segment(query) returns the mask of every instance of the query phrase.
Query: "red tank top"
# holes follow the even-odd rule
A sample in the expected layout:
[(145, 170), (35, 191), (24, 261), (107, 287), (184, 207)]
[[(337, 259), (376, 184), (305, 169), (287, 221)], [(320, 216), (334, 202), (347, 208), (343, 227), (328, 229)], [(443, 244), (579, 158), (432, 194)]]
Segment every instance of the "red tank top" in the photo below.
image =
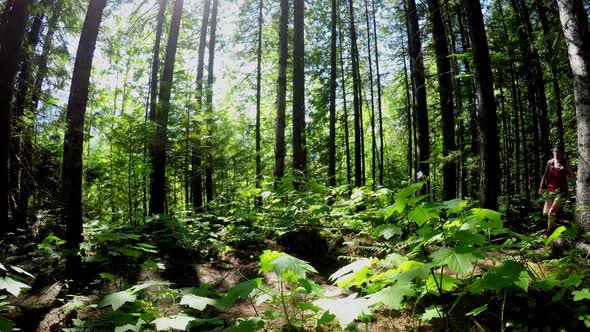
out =
[(561, 165), (559, 168), (554, 166), (555, 161), (552, 161), (550, 170), (549, 175), (549, 186), (548, 190), (551, 192), (555, 192), (557, 189), (561, 193), (567, 193), (567, 172), (565, 166)]

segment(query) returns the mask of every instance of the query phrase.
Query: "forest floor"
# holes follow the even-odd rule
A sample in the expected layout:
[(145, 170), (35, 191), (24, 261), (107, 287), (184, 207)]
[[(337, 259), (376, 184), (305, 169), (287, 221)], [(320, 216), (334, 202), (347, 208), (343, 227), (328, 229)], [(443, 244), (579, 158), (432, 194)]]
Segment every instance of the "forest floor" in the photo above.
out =
[[(22, 331), (117, 331), (150, 331), (167, 329), (157, 325), (158, 317), (183, 318), (188, 312), (193, 320), (190, 331), (344, 331), (335, 321), (319, 325), (318, 317), (310, 319), (303, 314), (312, 307), (312, 293), (296, 293), (291, 304), (277, 300), (277, 294), (287, 291), (295, 293), (304, 283), (287, 283), (276, 273), (263, 271), (262, 257), (269, 251), (285, 253), (310, 263), (306, 281), (319, 285), (323, 296), (333, 299), (365, 298), (373, 292), (365, 288), (379, 272), (377, 268), (360, 277), (367, 279), (352, 287), (339, 286), (334, 274), (355, 259), (370, 257), (378, 261), (386, 259), (386, 255), (376, 238), (364, 231), (338, 229), (337, 235), (329, 235), (329, 229), (320, 227), (299, 227), (272, 238), (260, 237), (260, 230), (248, 234), (236, 231), (238, 240), (219, 241), (222, 236), (208, 228), (197, 232), (206, 236), (186, 240), (187, 231), (175, 220), (114, 228), (90, 225), (86, 231), (88, 239), (83, 245), (86, 257), (77, 282), (64, 279), (60, 239), (49, 234), (39, 243), (23, 241), (26, 237), (4, 248), (9, 253), (0, 268), (7, 272), (7, 266), (31, 271), (34, 276), (24, 277), (32, 287), (0, 305), (0, 332), (12, 331), (12, 325), (3, 325), (3, 319), (11, 320)], [(579, 292), (582, 299), (590, 299), (590, 293), (586, 288), (579, 290), (590, 267), (587, 257), (570, 251), (552, 252), (541, 233), (541, 228), (523, 230), (531, 238), (518, 246), (499, 244), (511, 238), (487, 236), (491, 244), (466, 272), (458, 273), (451, 263), (431, 267), (428, 273), (453, 280), (460, 287), (447, 289), (439, 294), (427, 288), (415, 298), (404, 298), (404, 307), (397, 310), (389, 306), (376, 306), (367, 316), (351, 317), (357, 331), (553, 331), (576, 331), (585, 319), (586, 307), (570, 296)], [(259, 279), (261, 284), (254, 288), (274, 294), (275, 299), (257, 300), (260, 296), (236, 296), (230, 306), (218, 304), (246, 282)], [(516, 262), (522, 266), (515, 276), (493, 274), (507, 267), (506, 262)], [(302, 323), (296, 328), (287, 329), (288, 318), (280, 311), (300, 314)], [(434, 243), (422, 247), (424, 257), (431, 257), (445, 247)], [(264, 326), (232, 328), (237, 322), (248, 322), (257, 318), (264, 319)], [(435, 319), (424, 319), (430, 308), (441, 308), (445, 314)], [(478, 292), (469, 291), (476, 283), (488, 282), (488, 288)], [(518, 273), (526, 271), (526, 282), (518, 284)], [(198, 303), (184, 301), (187, 295), (197, 295)], [(295, 307), (294, 302), (310, 306), (302, 310)], [(389, 239), (388, 245), (407, 245)], [(165, 321), (170, 327), (174, 328), (174, 321)], [(195, 227), (203, 227), (195, 221)]]

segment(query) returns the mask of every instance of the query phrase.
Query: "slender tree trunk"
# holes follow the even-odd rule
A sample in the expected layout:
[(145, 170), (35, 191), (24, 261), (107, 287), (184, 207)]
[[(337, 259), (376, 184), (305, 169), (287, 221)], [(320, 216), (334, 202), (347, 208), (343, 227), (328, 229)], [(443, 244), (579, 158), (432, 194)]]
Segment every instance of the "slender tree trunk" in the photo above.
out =
[(379, 184), (383, 187), (384, 159), (384, 134), (383, 127), (382, 104), (382, 94), (381, 77), (379, 63), (379, 53), (377, 39), (376, 13), (375, 6), (375, 0), (371, 0), (373, 16), (374, 45), (374, 49), (376, 70), (378, 105), (379, 137), (380, 142), (379, 147), (380, 151), (379, 152)]
[(496, 108), (493, 90), (493, 83), (486, 31), (485, 29), (481, 7), (479, 0), (463, 0), (463, 5), (466, 10), (472, 44), (472, 49), (474, 58), (476, 79), (478, 83), (478, 96), (480, 108), (478, 116), (479, 117), (480, 139), (480, 168), (481, 172), (480, 179), (480, 206), (484, 208), (493, 209), (497, 209), (497, 198), (499, 187), (498, 171), (497, 162), (499, 157), (498, 146), (498, 136)]
[(330, 61), (330, 102), (329, 109), (329, 141), (328, 148), (329, 152), (328, 179), (328, 185), (333, 187), (336, 186), (336, 108), (335, 101), (336, 103), (337, 69), (337, 12), (338, 8), (337, 4), (337, 0), (331, 0), (331, 38)]
[(576, 189), (576, 222), (580, 225), (583, 232), (590, 232), (590, 33), (588, 19), (581, 0), (557, 0), (560, 19), (568, 48), (569, 61), (573, 76), (577, 126), (578, 150), (578, 165)]
[(535, 3), (543, 31), (546, 51), (546, 59), (549, 64), (552, 77), (553, 96), (555, 105), (555, 111), (557, 118), (558, 139), (558, 143), (561, 148), (565, 150), (563, 119), (563, 110), (561, 89), (559, 83), (559, 73), (552, 43), (550, 39), (551, 35), (551, 26), (547, 14), (547, 9), (541, 0), (535, 0)]
[[(539, 85), (543, 85), (543, 95), (544, 93), (544, 86), (542, 78), (537, 73), (538, 56), (532, 46), (532, 41), (527, 27), (530, 23), (528, 16), (528, 10), (517, 0), (511, 0), (511, 5), (517, 16), (520, 28), (517, 29), (519, 38), (520, 48), (522, 52), (522, 65), (521, 69), (524, 71), (526, 79), (526, 90), (528, 109), (532, 117), (532, 125), (533, 143), (532, 147), (534, 167), (533, 170), (534, 182), (540, 181), (540, 172), (543, 162), (546, 158), (541, 158), (542, 155), (546, 155), (549, 149), (548, 144), (549, 135), (546, 118), (546, 101), (544, 111), (541, 106), (539, 92)], [(543, 101), (546, 96), (542, 95)]]
[(26, 25), (29, 16), (29, 12), (32, 0), (14, 1), (14, 3), (8, 1), (5, 6), (0, 23), (0, 129), (1, 136), (0, 141), (0, 218), (2, 221), (0, 224), (0, 233), (3, 233), (12, 227), (8, 224), (9, 210), (9, 148), (11, 133), (11, 121), (10, 106), (14, 88), (15, 77), (17, 72), (19, 56), (21, 51), (21, 45), (24, 38)]
[[(201, 157), (201, 142), (200, 135), (201, 135), (198, 123), (195, 121), (193, 126), (195, 133), (195, 138), (192, 144), (191, 173), (191, 189), (193, 197), (193, 207), (197, 213), (202, 210), (203, 203), (202, 186)], [(206, 0), (201, 25), (198, 53), (198, 60), (196, 78), (196, 112), (202, 112), (203, 84), (204, 58), (206, 43), (207, 30), (208, 26), (210, 9), (211, 5), (211, 0)]]
[(160, 59), (160, 48), (162, 31), (165, 20), (165, 13), (167, 2), (167, 0), (159, 0), (159, 7), (157, 17), (156, 32), (155, 41), (153, 49), (151, 72), (150, 95), (150, 107), (149, 118), (152, 122), (156, 122), (157, 105), (158, 83), (158, 79)]
[(343, 50), (344, 46), (343, 44), (342, 21), (340, 15), (339, 16), (340, 11), (338, 11), (339, 33), (338, 31), (339, 43), (339, 50), (341, 73), (341, 83), (343, 103), (343, 120), (344, 132), (346, 155), (346, 164), (347, 184), (350, 185), (351, 183), (351, 159), (350, 150), (349, 127), (349, 122), (347, 105), (346, 90), (346, 84), (344, 64), (343, 54)]
[[(467, 109), (468, 117), (468, 126), (470, 137), (470, 147), (469, 152), (472, 157), (479, 155), (477, 113), (476, 109), (475, 80), (469, 78), (468, 91), (468, 104)], [(463, 7), (459, 6), (457, 9), (457, 18), (461, 40), (461, 45), (463, 52), (467, 52), (471, 47), (471, 43), (469, 37), (469, 32), (464, 23), (465, 11)], [(474, 167), (469, 173), (468, 189), (467, 192), (469, 197), (476, 197), (479, 174), (477, 170)], [(464, 58), (463, 63), (466, 73), (473, 73), (470, 62)]]
[[(417, 151), (418, 169), (427, 180), (430, 175), (430, 168), (429, 164), (430, 152), (428, 118), (425, 79), (425, 73), (421, 48), (421, 35), (418, 22), (418, 18), (415, 1), (413, 0), (406, 0), (406, 17), (409, 29), (409, 38), (408, 42), (410, 57), (410, 67), (414, 84), (414, 93), (416, 100), (416, 115), (417, 137)], [(421, 192), (429, 193), (429, 179), (427, 184)]]
[(293, 154), (293, 165), (295, 177), (306, 176), (307, 160), (305, 122), (305, 87), (304, 64), (304, 24), (305, 4), (304, 0), (294, 0), (294, 7), (293, 66)]
[(456, 168), (454, 160), (449, 160), (449, 155), (456, 149), (455, 142), (455, 124), (454, 115), (453, 92), (451, 64), (449, 57), (450, 53), (439, 1), (437, 0), (428, 0), (428, 3), (432, 28), (433, 42), (435, 50), (438, 73), (439, 91), (441, 106), (443, 149), (443, 157), (446, 159), (443, 164), (443, 200), (448, 200), (456, 198), (457, 194), (456, 179)]
[(165, 212), (166, 194), (166, 175), (165, 177), (166, 165), (167, 128), (170, 105), (170, 98), (172, 85), (178, 38), (183, 5), (183, 0), (175, 0), (167, 45), (165, 62), (160, 81), (156, 119), (156, 138), (154, 141), (154, 161), (151, 187), (150, 188), (150, 214), (161, 214)]
[(368, 6), (368, 0), (364, 0), (365, 8), (365, 16), (367, 32), (367, 52), (369, 68), (369, 80), (370, 98), (371, 96), (370, 104), (371, 108), (370, 109), (371, 137), (372, 137), (371, 146), (371, 160), (372, 164), (371, 165), (372, 169), (371, 170), (373, 186), (375, 186), (377, 180), (376, 176), (377, 160), (377, 143), (376, 139), (375, 118), (374, 95), (373, 72), (371, 52), (371, 34), (369, 13)]
[[(159, 7), (157, 17), (155, 41), (153, 49), (149, 96), (149, 111), (148, 116), (150, 123), (154, 126), (156, 126), (157, 112), (157, 100), (158, 78), (160, 62), (160, 48), (162, 31), (165, 19), (165, 13), (167, 2), (167, 0), (159, 0)], [(150, 131), (147, 142), (149, 147), (151, 167), (154, 167), (156, 154), (154, 141), (156, 138), (155, 132)], [(156, 174), (152, 171), (150, 175), (150, 183), (154, 181), (153, 176)]]
[[(158, 4), (159, 4), (157, 17), (155, 41), (152, 53), (151, 75), (150, 79), (149, 100), (149, 108), (148, 117), (151, 124), (156, 127), (157, 113), (158, 80), (160, 61), (160, 53), (162, 29), (165, 22), (165, 13), (167, 2), (167, 0), (159, 0)], [(154, 167), (156, 154), (155, 147), (155, 143), (156, 135), (155, 131), (150, 129), (146, 142), (150, 157), (150, 161), (152, 168)], [(154, 179), (155, 172), (154, 174), (153, 170), (150, 174), (150, 186)]]
[[(261, 135), (260, 131), (261, 121), (261, 72), (262, 50), (262, 33), (263, 13), (262, 15), (263, 7), (263, 1), (261, 0), (259, 2), (257, 47), (257, 65), (256, 88), (256, 137), (256, 156), (255, 161), (256, 165), (255, 185), (257, 189), (261, 188), (262, 177), (261, 154)], [(260, 204), (260, 198), (257, 198), (256, 203), (258, 207)]]
[(404, 79), (406, 95), (406, 111), (408, 140), (407, 149), (407, 162), (408, 176), (411, 177), (413, 176), (413, 152), (414, 148), (413, 139), (413, 128), (412, 123), (413, 117), (412, 113), (413, 104), (412, 106), (411, 87), (408, 78), (408, 74), (406, 57), (407, 51), (402, 38), (401, 38), (403, 57), (403, 63)]
[(45, 7), (52, 4), (48, 1), (44, 1), (39, 4), (40, 10), (34, 18), (26, 39), (24, 50), (21, 51), (22, 59), (17, 81), (18, 85), (13, 112), (13, 124), (16, 135), (11, 136), (10, 161), (9, 190), (13, 193), (11, 201), (13, 203), (11, 208), (16, 227), (26, 228), (27, 204), (22, 200), (28, 200), (29, 182), (29, 177), (24, 174), (25, 170), (25, 165), (28, 165), (30, 160), (30, 143), (28, 143), (32, 138), (32, 131), (29, 124), (31, 121), (27, 119), (30, 114), (25, 113), (28, 98), (30, 98), (30, 91), (29, 86), (33, 85), (33, 56), (41, 34), (43, 20), (45, 16)]
[(211, 16), (210, 29), (209, 55), (208, 64), (207, 92), (206, 105), (208, 127), (207, 144), (206, 142), (207, 148), (206, 177), (205, 181), (207, 204), (209, 204), (213, 201), (214, 197), (213, 168), (212, 143), (213, 128), (214, 124), (213, 117), (213, 94), (214, 72), (214, 60), (216, 40), (218, 0), (213, 0)]
[(362, 133), (361, 128), (361, 112), (362, 112), (360, 104), (360, 85), (357, 68), (358, 68), (357, 61), (356, 52), (355, 52), (357, 36), (354, 21), (354, 9), (352, 0), (348, 0), (349, 5), (350, 21), (351, 54), (352, 67), (353, 87), (354, 124), (355, 150), (355, 187), (361, 187), (363, 183), (362, 180), (363, 176), (362, 157), (362, 144), (361, 137)]
[[(62, 190), (64, 207), (63, 211), (66, 224), (66, 247), (76, 253), (82, 240), (83, 223), (82, 216), (82, 172), (83, 136), (85, 113), (87, 104), (92, 62), (100, 24), (107, 0), (91, 0), (88, 6), (88, 10), (83, 25), (74, 66), (67, 109), (66, 129), (64, 143), (62, 178)], [(75, 275), (79, 260), (77, 254), (72, 254), (68, 259), (66, 270), (69, 275)]]
[(278, 85), (277, 96), (277, 114), (275, 130), (275, 152), (274, 175), (277, 180), (284, 176), (285, 158), (286, 153), (285, 134), (286, 120), (285, 120), (287, 77), (286, 73), (287, 69), (288, 47), (288, 31), (289, 9), (289, 0), (280, 0), (280, 6), (279, 39), (279, 60), (278, 77), (277, 81)]

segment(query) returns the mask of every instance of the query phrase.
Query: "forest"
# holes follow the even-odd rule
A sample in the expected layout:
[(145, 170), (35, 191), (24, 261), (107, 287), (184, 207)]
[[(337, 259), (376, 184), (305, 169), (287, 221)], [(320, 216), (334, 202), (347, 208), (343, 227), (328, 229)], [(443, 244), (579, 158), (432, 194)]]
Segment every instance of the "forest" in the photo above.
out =
[(109, 0), (0, 0), (0, 332), (19, 331), (580, 331), (590, 329), (590, 122), (590, 0)]

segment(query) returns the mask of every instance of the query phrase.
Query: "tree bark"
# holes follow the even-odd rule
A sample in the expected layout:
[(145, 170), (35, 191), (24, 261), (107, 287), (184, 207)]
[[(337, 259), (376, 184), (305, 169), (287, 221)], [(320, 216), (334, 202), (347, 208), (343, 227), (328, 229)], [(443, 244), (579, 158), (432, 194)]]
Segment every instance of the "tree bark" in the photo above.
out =
[(337, 0), (331, 0), (331, 37), (330, 60), (330, 90), (329, 113), (329, 139), (328, 148), (329, 152), (328, 179), (328, 185), (333, 187), (336, 186), (336, 108), (335, 101), (336, 103), (337, 69)]
[(208, 67), (207, 89), (206, 104), (208, 134), (206, 142), (207, 150), (207, 158), (205, 170), (205, 181), (207, 204), (209, 204), (213, 201), (214, 197), (213, 168), (212, 144), (213, 126), (213, 94), (214, 72), (214, 60), (216, 40), (218, 0), (213, 0), (211, 16)]
[(354, 22), (354, 9), (352, 0), (348, 0), (349, 5), (350, 21), (351, 58), (353, 85), (354, 128), (355, 146), (355, 187), (361, 187), (363, 183), (363, 175), (364, 171), (362, 165), (362, 141), (361, 118), (360, 83), (358, 72), (357, 70), (358, 66), (357, 62), (356, 45), (357, 38), (356, 34), (356, 30)]
[(455, 141), (455, 129), (452, 76), (451, 65), (449, 57), (450, 53), (444, 24), (441, 11), (441, 7), (438, 0), (428, 0), (428, 3), (432, 27), (433, 43), (435, 50), (437, 67), (438, 71), (439, 91), (441, 107), (442, 129), (442, 147), (444, 160), (443, 165), (443, 200), (448, 200), (456, 198), (457, 194), (456, 176), (456, 168), (454, 160), (450, 159), (449, 156), (456, 148)]
[(374, 90), (373, 73), (371, 50), (371, 36), (370, 21), (368, 7), (368, 0), (364, 0), (365, 8), (365, 16), (367, 32), (367, 53), (369, 68), (369, 75), (370, 103), (370, 114), (371, 136), (372, 137), (371, 144), (371, 162), (372, 162), (371, 166), (372, 182), (374, 187), (377, 181), (376, 175), (377, 161), (377, 146), (375, 124)]
[(24, 1), (8, 1), (5, 6), (0, 23), (0, 129), (1, 136), (0, 141), (0, 217), (2, 221), (0, 224), (0, 234), (12, 227), (8, 224), (9, 210), (9, 149), (11, 133), (11, 122), (10, 105), (13, 94), (16, 72), (17, 74), (19, 56), (32, 1), (31, 0)]
[(590, 33), (587, 15), (581, 0), (557, 0), (560, 19), (568, 48), (569, 61), (573, 76), (577, 126), (578, 150), (578, 165), (576, 189), (576, 221), (584, 233), (590, 231)]
[[(259, 2), (257, 46), (257, 63), (256, 86), (256, 125), (255, 132), (256, 139), (255, 146), (256, 150), (255, 163), (256, 163), (255, 168), (256, 175), (255, 176), (255, 187), (260, 190), (261, 186), (262, 178), (261, 153), (261, 135), (260, 131), (261, 121), (261, 73), (262, 49), (262, 33), (263, 13), (262, 15), (263, 7), (263, 1), (261, 0)], [(256, 198), (257, 205), (260, 205), (260, 198)]]
[[(103, 13), (107, 0), (91, 0), (88, 6), (88, 10), (83, 25), (74, 66), (67, 109), (66, 129), (64, 143), (62, 178), (63, 210), (66, 227), (66, 247), (73, 251), (77, 251), (82, 240), (83, 223), (82, 216), (82, 159), (84, 135), (84, 124), (93, 56)], [(68, 259), (66, 270), (68, 274), (75, 274), (78, 261), (77, 254), (72, 254)]]
[(379, 50), (377, 40), (377, 33), (376, 18), (375, 1), (371, 0), (373, 16), (374, 45), (375, 63), (376, 69), (377, 87), (377, 91), (379, 131), (379, 142), (380, 140), (379, 149), (380, 149), (379, 154), (379, 183), (382, 187), (384, 183), (383, 177), (384, 175), (384, 138), (382, 108), (382, 92), (381, 77), (379, 63)]
[(547, 16), (547, 9), (541, 0), (535, 0), (535, 3), (543, 31), (543, 38), (545, 43), (546, 59), (549, 64), (552, 77), (553, 97), (555, 105), (555, 111), (557, 118), (558, 140), (558, 144), (563, 150), (565, 149), (563, 119), (563, 110), (561, 89), (559, 83), (559, 72), (552, 43), (550, 39), (551, 33), (551, 25)]
[[(167, 0), (159, 0), (158, 5), (159, 3), (157, 18), (155, 40), (152, 55), (151, 74), (150, 79), (148, 103), (148, 118), (151, 124), (155, 127), (157, 114), (157, 100), (158, 78), (160, 63), (160, 51), (162, 30), (165, 20), (165, 13), (167, 2)], [(150, 126), (150, 134), (146, 133), (147, 138), (145, 143), (149, 152), (151, 166), (154, 167), (155, 161), (155, 152), (154, 148), (155, 132), (152, 131)], [(154, 181), (152, 176), (156, 173), (152, 172), (150, 174), (150, 183)], [(144, 192), (146, 187), (144, 182)], [(145, 204), (145, 196), (144, 198), (144, 206)]]
[(275, 130), (275, 152), (274, 175), (277, 180), (284, 176), (285, 158), (286, 153), (285, 140), (285, 132), (286, 122), (285, 118), (286, 100), (286, 85), (287, 77), (286, 72), (287, 68), (288, 48), (288, 32), (289, 10), (289, 0), (280, 0), (280, 6), (279, 39), (279, 56), (278, 77), (277, 82), (278, 86), (277, 95), (277, 114)]
[(294, 0), (294, 7), (293, 66), (293, 119), (292, 123), (293, 127), (293, 136), (292, 140), (293, 148), (293, 165), (295, 178), (306, 176), (307, 160), (305, 122), (305, 84), (304, 61), (305, 48), (304, 47), (304, 22), (305, 4), (304, 0)]
[(179, 31), (183, 5), (183, 0), (175, 0), (170, 27), (168, 40), (166, 50), (166, 57), (160, 81), (156, 119), (156, 136), (154, 142), (154, 161), (151, 187), (150, 188), (150, 214), (161, 214), (165, 212), (166, 192), (166, 156), (168, 115), (170, 107), (170, 99), (174, 69)]
[[(425, 78), (425, 73), (421, 51), (421, 35), (418, 22), (418, 17), (416, 8), (416, 4), (414, 0), (406, 0), (406, 17), (409, 29), (409, 35), (408, 42), (410, 57), (410, 67), (414, 83), (415, 109), (417, 132), (417, 150), (418, 170), (427, 180), (430, 175), (430, 166), (428, 161), (430, 157), (430, 149), (428, 119)], [(422, 190), (422, 194), (426, 194), (430, 191), (429, 186), (429, 179), (427, 184)]]
[(478, 85), (478, 97), (480, 109), (478, 113), (480, 134), (480, 168), (481, 172), (480, 179), (480, 205), (482, 208), (493, 209), (497, 209), (497, 198), (499, 187), (499, 183), (497, 162), (499, 157), (497, 120), (492, 77), (491, 64), (488, 47), (487, 38), (481, 7), (479, 0), (463, 0), (463, 5), (466, 10), (470, 33), (475, 66), (475, 74)]
[(20, 70), (17, 80), (18, 84), (13, 112), (13, 124), (16, 134), (11, 137), (10, 158), (10, 177), (9, 189), (12, 193), (11, 199), (13, 216), (16, 226), (22, 228), (26, 227), (27, 204), (23, 203), (23, 198), (28, 200), (29, 182), (28, 177), (24, 174), (26, 165), (30, 159), (30, 142), (32, 135), (32, 131), (29, 124), (31, 120), (27, 119), (30, 114), (25, 113), (26, 109), (27, 101), (30, 97), (30, 91), (29, 86), (33, 86), (33, 56), (42, 31), (42, 25), (45, 15), (46, 7), (52, 5), (52, 1), (43, 1), (38, 6), (38, 12), (34, 18), (26, 39), (25, 46), (21, 53), (22, 60), (20, 66)]
[(342, 21), (340, 15), (339, 16), (340, 11), (337, 12), (338, 17), (339, 27), (338, 35), (339, 39), (339, 50), (341, 78), (341, 83), (343, 103), (343, 120), (344, 132), (346, 159), (346, 164), (347, 184), (350, 185), (351, 183), (351, 163), (350, 148), (349, 127), (349, 123), (347, 103), (346, 92), (346, 84), (344, 64), (343, 54), (343, 50), (344, 46), (343, 44)]
[[(202, 183), (201, 160), (201, 144), (200, 135), (201, 135), (198, 123), (195, 120), (194, 124), (195, 138), (192, 144), (191, 171), (191, 189), (193, 197), (193, 208), (197, 212), (201, 211), (203, 206)], [(197, 112), (202, 112), (203, 83), (204, 59), (207, 31), (211, 4), (211, 0), (206, 0), (204, 7), (203, 17), (201, 22), (201, 26), (198, 53), (198, 60), (196, 78), (196, 103), (195, 107)]]

